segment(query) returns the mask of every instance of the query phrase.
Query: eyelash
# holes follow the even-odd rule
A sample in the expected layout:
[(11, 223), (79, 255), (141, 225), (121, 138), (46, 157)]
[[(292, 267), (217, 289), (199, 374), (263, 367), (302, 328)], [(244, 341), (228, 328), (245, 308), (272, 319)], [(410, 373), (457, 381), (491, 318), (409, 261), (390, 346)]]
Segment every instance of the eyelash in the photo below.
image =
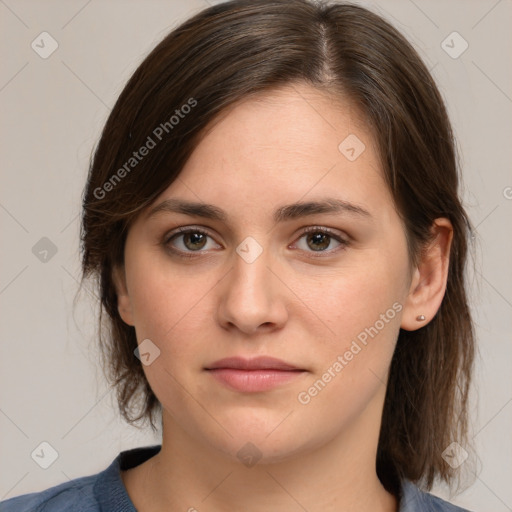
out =
[[(204, 251), (200, 250), (196, 251), (184, 251), (176, 249), (170, 246), (171, 241), (180, 236), (191, 233), (204, 235), (208, 237), (213, 238), (210, 233), (199, 227), (182, 227), (175, 230), (175, 231), (165, 236), (163, 241), (163, 245), (175, 254), (183, 258), (192, 258), (199, 257)], [(323, 251), (318, 251), (317, 255), (314, 251), (304, 251), (314, 258), (318, 258), (325, 257), (324, 254), (330, 255), (344, 249), (349, 246), (349, 241), (334, 232), (328, 228), (315, 226), (311, 226), (304, 229), (297, 240), (299, 240), (306, 235), (312, 233), (321, 233), (327, 235), (340, 243), (340, 246), (334, 249)]]

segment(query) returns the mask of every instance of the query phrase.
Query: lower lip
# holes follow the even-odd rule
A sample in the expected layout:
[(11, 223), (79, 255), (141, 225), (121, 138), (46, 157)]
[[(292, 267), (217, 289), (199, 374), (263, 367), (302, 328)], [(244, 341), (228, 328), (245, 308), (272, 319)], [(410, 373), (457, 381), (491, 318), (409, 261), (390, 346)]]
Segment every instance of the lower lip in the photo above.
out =
[(286, 383), (296, 378), (304, 373), (304, 371), (266, 370), (246, 370), (221, 368), (208, 370), (215, 378), (232, 389), (243, 392), (256, 392), (267, 391)]

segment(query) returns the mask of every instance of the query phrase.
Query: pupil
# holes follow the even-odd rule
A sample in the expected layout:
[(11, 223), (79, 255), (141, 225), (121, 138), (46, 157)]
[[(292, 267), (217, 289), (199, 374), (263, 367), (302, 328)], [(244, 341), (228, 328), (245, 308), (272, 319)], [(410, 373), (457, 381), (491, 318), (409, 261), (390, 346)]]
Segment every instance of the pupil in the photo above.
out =
[[(320, 243), (321, 245), (322, 246), (317, 245), (312, 247), (315, 251), (323, 249), (326, 249), (329, 245), (329, 235), (327, 235), (323, 233), (315, 233), (317, 234), (310, 235), (307, 240), (312, 240), (316, 244)], [(322, 240), (324, 240), (324, 244), (321, 244)]]
[[(195, 249), (200, 248), (204, 247), (205, 237), (203, 234), (199, 233), (189, 233), (185, 235), (185, 245), (189, 248)], [(191, 241), (193, 247), (188, 247), (187, 241)], [(201, 245), (201, 241), (203, 242)], [(195, 244), (200, 244), (198, 245)]]

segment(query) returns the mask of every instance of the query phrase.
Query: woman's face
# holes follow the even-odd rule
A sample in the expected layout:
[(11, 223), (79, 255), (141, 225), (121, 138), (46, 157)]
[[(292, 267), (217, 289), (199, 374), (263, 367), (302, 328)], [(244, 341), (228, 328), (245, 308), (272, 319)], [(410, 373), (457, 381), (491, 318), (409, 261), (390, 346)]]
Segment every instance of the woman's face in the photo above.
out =
[[(256, 445), (258, 456), (270, 461), (314, 449), (349, 436), (352, 429), (374, 436), (378, 432), (387, 375), (411, 281), (405, 233), (383, 175), (370, 133), (349, 103), (335, 105), (330, 97), (306, 85), (293, 85), (236, 105), (200, 142), (178, 178), (130, 228), (125, 247), (125, 284), (119, 285), (119, 308), (124, 321), (135, 326), (144, 364), (145, 375), (164, 409), (164, 430), (172, 430), (234, 457)], [(277, 358), (301, 371), (265, 370), (256, 370), (212, 369), (219, 360), (233, 356), (249, 360), (261, 356)], [(191, 208), (175, 208), (179, 202), (212, 205), (194, 214)]]

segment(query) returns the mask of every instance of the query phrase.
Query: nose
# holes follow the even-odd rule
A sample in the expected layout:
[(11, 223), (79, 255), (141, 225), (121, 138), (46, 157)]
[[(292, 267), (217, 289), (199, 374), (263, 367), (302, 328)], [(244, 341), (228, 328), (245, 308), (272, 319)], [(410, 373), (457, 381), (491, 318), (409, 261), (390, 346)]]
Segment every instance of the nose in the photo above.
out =
[(258, 332), (268, 332), (282, 328), (286, 321), (288, 316), (285, 299), (286, 287), (272, 269), (272, 255), (264, 250), (254, 261), (249, 262), (235, 253), (233, 267), (222, 281), (218, 311), (219, 321), (224, 328), (230, 330), (237, 329), (246, 334), (254, 334)]

